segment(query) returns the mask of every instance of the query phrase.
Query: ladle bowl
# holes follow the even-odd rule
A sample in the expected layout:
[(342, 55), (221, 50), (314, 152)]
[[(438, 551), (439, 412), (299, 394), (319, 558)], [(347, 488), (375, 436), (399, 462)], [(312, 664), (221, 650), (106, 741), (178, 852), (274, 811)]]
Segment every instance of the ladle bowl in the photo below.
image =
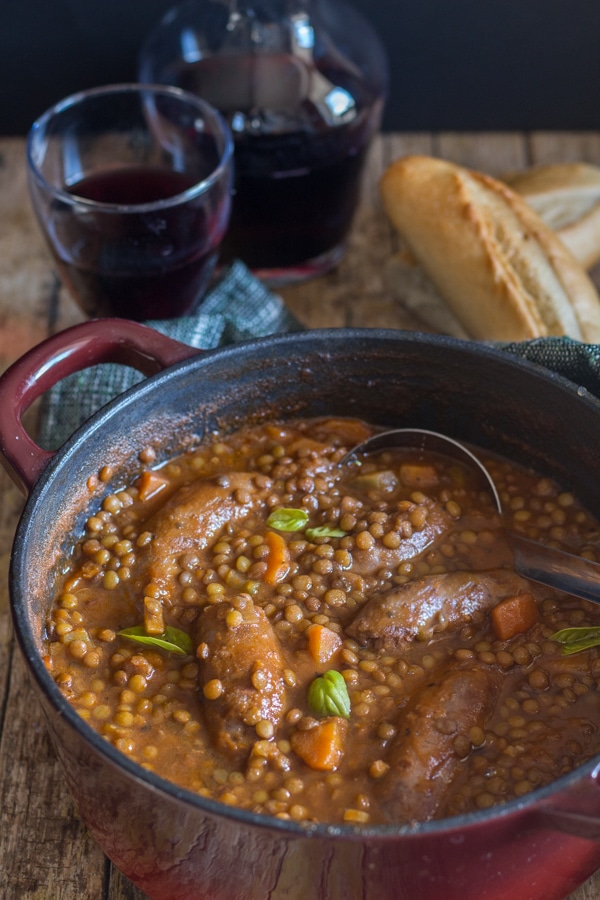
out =
[[(600, 603), (600, 564), (526, 538), (506, 527), (506, 536), (513, 552), (514, 570), (524, 577), (593, 602)], [(498, 512), (504, 521), (505, 517), (497, 488), (489, 472), (476, 455), (463, 444), (439, 432), (417, 428), (402, 428), (380, 432), (356, 446), (340, 460), (340, 465), (351, 464), (361, 456), (390, 449), (409, 448), (438, 453), (457, 460), (478, 472), (493, 498)]]

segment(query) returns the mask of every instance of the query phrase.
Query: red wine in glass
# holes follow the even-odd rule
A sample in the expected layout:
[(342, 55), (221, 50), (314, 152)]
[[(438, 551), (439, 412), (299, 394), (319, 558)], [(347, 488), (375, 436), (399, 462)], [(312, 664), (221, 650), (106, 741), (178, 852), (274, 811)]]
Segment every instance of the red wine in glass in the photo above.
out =
[(166, 201), (189, 190), (198, 182), (198, 177), (169, 169), (140, 166), (100, 170), (68, 186), (68, 192), (75, 198), (102, 204), (100, 208), (86, 202), (65, 204), (58, 200), (54, 204), (55, 232), (55, 255), (62, 276), (86, 313), (91, 316), (115, 315), (137, 320), (170, 318), (192, 312), (207, 287), (217, 259), (219, 241), (214, 239), (215, 223), (209, 216), (202, 200), (144, 210), (143, 205)]
[(65, 284), (85, 313), (94, 317), (115, 316), (140, 320), (172, 318), (192, 313), (202, 299), (217, 259), (218, 250), (230, 218), (233, 144), (230, 131), (222, 116), (202, 99), (168, 86), (125, 84), (88, 89), (66, 98), (47, 110), (32, 124), (27, 141), (27, 170), (32, 205)]

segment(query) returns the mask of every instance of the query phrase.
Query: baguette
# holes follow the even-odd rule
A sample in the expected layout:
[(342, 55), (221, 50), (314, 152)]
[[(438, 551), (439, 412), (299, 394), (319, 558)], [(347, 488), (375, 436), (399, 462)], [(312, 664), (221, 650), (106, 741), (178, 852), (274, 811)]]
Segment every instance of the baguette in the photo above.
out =
[(565, 335), (588, 342), (600, 342), (600, 300), (594, 286), (583, 269), (548, 227), (521, 197), (504, 184), (490, 177), (443, 160), (422, 156), (409, 156), (396, 161), (385, 170), (380, 183), (382, 201), (386, 213), (415, 258), (469, 336), (481, 340), (521, 340), (552, 335)]
[(565, 163), (540, 166), (502, 178), (510, 187), (520, 194), (558, 236), (584, 268), (591, 269), (600, 259), (600, 167), (582, 163)]

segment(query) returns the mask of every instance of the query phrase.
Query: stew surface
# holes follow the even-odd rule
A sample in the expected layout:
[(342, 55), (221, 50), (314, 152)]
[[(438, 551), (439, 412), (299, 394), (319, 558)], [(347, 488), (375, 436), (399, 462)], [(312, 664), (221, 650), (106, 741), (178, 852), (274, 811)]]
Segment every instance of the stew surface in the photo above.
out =
[[(152, 450), (141, 451), (141, 476), (105, 499), (89, 518), (61, 579), (47, 623), (47, 666), (64, 694), (95, 730), (142, 766), (193, 791), (247, 810), (300, 821), (367, 824), (429, 820), (494, 806), (546, 784), (599, 752), (600, 607), (525, 580), (514, 572), (503, 526), (488, 493), (455, 461), (413, 451), (383, 452), (340, 466), (343, 454), (377, 430), (357, 420), (321, 419), (267, 424), (213, 440), (155, 470)], [(600, 558), (600, 527), (568, 491), (507, 461), (480, 455), (498, 486), (510, 529), (593, 560)], [(555, 635), (566, 628), (598, 628), (584, 635), (590, 647), (571, 654)], [(107, 468), (90, 487), (99, 488), (112, 474)]]

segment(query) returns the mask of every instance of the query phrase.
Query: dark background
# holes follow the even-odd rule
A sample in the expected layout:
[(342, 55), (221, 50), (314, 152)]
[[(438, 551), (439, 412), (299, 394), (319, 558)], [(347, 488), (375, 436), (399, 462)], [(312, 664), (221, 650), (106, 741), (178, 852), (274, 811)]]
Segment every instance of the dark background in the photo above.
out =
[[(369, 18), (382, 36), (390, 57), (391, 89), (384, 125), (385, 130), (423, 130), (600, 129), (600, 0), (361, 0), (348, 0)], [(24, 134), (35, 117), (53, 102), (74, 91), (99, 84), (136, 78), (135, 58), (142, 38), (172, 4), (172, 0), (0, 0), (0, 135)]]

